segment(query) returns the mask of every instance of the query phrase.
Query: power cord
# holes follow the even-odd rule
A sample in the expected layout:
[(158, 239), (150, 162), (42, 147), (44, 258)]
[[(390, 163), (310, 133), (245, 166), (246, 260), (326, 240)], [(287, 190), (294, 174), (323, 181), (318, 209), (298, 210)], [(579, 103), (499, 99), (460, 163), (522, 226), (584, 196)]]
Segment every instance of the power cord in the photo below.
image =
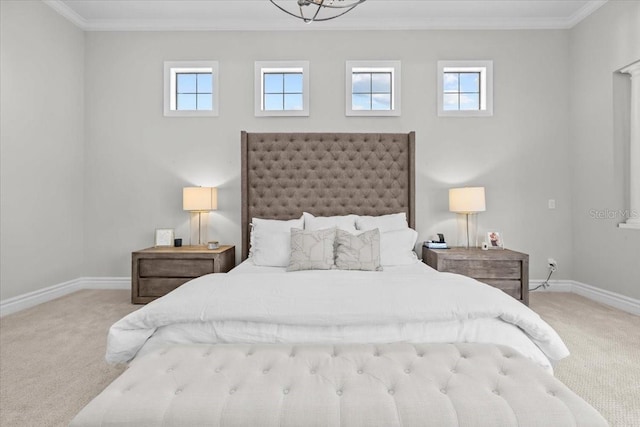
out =
[(549, 281), (549, 280), (554, 272), (556, 271), (556, 267), (550, 264), (550, 268), (549, 273), (545, 281), (536, 287), (532, 289), (530, 289), (530, 292), (538, 290), (539, 288), (543, 288), (545, 289), (550, 286)]

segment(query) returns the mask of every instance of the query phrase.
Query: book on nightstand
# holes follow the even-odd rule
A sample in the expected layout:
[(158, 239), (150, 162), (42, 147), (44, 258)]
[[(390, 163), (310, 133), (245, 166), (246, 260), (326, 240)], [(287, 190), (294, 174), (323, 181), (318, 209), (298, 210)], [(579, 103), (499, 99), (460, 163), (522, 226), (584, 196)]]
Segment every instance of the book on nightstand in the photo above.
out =
[(447, 243), (445, 242), (439, 242), (427, 241), (422, 245), (430, 249), (448, 249)]

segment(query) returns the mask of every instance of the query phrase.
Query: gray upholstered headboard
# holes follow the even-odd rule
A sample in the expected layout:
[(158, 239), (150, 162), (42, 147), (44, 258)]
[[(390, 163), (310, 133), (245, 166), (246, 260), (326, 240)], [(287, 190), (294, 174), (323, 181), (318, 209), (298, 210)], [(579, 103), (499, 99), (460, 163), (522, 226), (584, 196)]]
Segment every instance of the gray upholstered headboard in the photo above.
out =
[(414, 162), (415, 142), (415, 133), (251, 133), (241, 131), (242, 191), (242, 259), (247, 259), (249, 247), (249, 225), (252, 218), (290, 219), (300, 217), (304, 211), (320, 216), (342, 215), (346, 214), (373, 215), (406, 212), (410, 226), (415, 229), (415, 166)]

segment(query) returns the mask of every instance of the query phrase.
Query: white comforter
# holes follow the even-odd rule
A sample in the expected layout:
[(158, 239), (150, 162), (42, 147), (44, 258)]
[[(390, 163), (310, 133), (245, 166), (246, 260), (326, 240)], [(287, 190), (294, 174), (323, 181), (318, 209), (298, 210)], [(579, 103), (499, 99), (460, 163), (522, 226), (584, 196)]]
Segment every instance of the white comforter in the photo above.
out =
[(167, 342), (283, 343), (388, 342), (486, 342), (507, 345), (551, 370), (550, 360), (558, 360), (567, 356), (569, 352), (557, 333), (534, 312), (502, 291), (463, 276), (426, 269), (414, 269), (410, 272), (389, 270), (384, 272), (326, 271), (275, 272), (271, 274), (217, 274), (200, 277), (123, 318), (112, 326), (109, 333), (106, 360), (112, 363), (128, 362), (144, 347), (147, 351)]

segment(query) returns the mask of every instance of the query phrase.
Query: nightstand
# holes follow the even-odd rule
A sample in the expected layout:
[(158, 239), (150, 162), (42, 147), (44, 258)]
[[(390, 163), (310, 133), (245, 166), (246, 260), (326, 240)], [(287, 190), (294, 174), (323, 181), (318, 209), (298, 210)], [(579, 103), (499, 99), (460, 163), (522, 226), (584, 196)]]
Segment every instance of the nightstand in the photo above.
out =
[(145, 304), (165, 295), (191, 279), (207, 274), (229, 272), (235, 265), (235, 246), (222, 245), (219, 249), (210, 250), (202, 246), (162, 247), (154, 247), (138, 251), (132, 252), (132, 304)]
[(423, 246), (422, 252), (423, 262), (439, 271), (462, 274), (500, 289), (527, 305), (529, 301), (529, 270), (528, 263), (530, 255), (506, 249), (502, 250), (484, 250), (476, 248), (429, 249)]

